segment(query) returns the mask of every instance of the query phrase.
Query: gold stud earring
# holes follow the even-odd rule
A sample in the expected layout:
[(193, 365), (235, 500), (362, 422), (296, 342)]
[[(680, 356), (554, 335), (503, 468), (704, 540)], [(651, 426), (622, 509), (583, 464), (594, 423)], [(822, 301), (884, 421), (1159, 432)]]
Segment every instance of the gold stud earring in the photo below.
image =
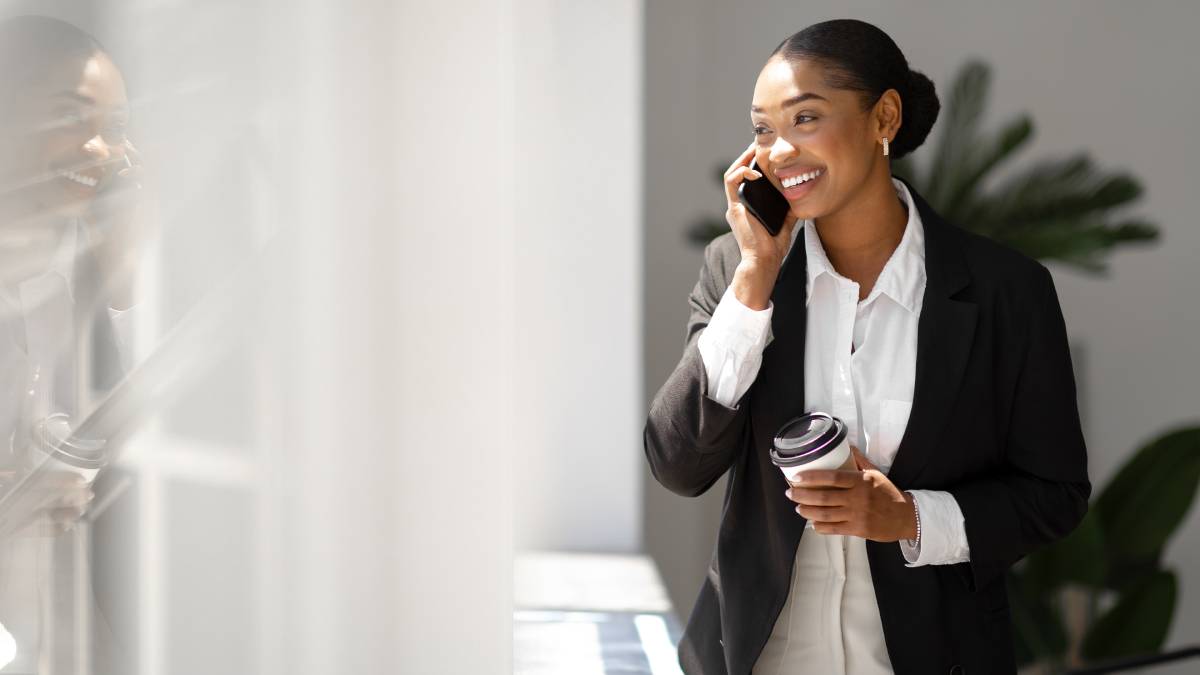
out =
[(889, 142), (887, 137), (882, 137), (883, 149), (883, 155), (888, 157), (889, 151), (889, 145), (888, 147)]

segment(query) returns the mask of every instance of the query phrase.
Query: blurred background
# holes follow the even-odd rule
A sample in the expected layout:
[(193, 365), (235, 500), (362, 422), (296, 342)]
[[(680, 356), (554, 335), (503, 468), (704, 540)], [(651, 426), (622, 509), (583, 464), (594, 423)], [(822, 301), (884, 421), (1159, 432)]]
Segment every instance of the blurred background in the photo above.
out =
[[(944, 110), (930, 137), (903, 169), (920, 181), (935, 162), (970, 163), (972, 140), (1007, 138), (1007, 152), (972, 193), (978, 198), (1035, 176), (1049, 205), (1075, 204), (1036, 237), (990, 222), (991, 233), (1043, 260), (1053, 272), (1070, 335), (1095, 499), (1111, 484), (1170, 485), (1108, 506), (1160, 524), (1149, 532), (1130, 519), (1086, 520), (1085, 532), (1012, 572), (1030, 619), (1017, 634), (1050, 636), (1021, 646), (1029, 673), (1200, 644), (1200, 510), (1191, 508), (1200, 474), (1200, 363), (1193, 350), (1200, 327), (1200, 230), (1191, 224), (1198, 139), (1189, 122), (1200, 109), (1192, 34), (1200, 9), (1192, 4), (867, 2), (814, 3), (682, 1), (440, 3), (298, 0), (2, 0), (2, 17), (36, 14), (60, 18), (96, 37), (123, 75), (128, 96), (127, 136), (139, 150), (141, 215), (156, 232), (140, 263), (133, 363), (115, 390), (96, 390), (89, 409), (111, 417), (111, 459), (95, 478), (84, 514), (68, 531), (36, 537), (32, 568), (0, 567), (0, 620), (13, 640), (2, 673), (676, 672), (674, 644), (698, 591), (715, 544), (725, 481), (694, 500), (671, 494), (650, 477), (640, 439), (650, 400), (681, 357), (688, 307), (707, 239), (722, 230), (725, 202), (718, 176), (750, 138), (748, 103), (765, 56), (786, 36), (814, 22), (845, 16), (875, 23), (936, 83)], [(1136, 567), (1144, 577), (1137, 593), (1113, 586), (1113, 572)], [(1196, 660), (1155, 668), (1154, 673), (1194, 673)], [(947, 125), (951, 100), (972, 124)]]

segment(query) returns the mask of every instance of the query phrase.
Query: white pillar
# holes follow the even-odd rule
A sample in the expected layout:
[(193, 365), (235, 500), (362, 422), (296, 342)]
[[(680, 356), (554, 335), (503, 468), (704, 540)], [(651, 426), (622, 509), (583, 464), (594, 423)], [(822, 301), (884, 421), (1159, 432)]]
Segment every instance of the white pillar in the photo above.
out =
[(295, 72), (280, 74), (288, 102), (278, 117), (290, 129), (279, 152), (292, 160), (283, 215), (292, 229), (265, 339), (275, 354), (284, 423), (275, 427), (283, 533), (276, 542), (282, 629), (272, 640), (286, 651), (275, 672), (511, 673), (511, 462), (514, 439), (514, 248), (513, 43), (512, 11), (505, 3), (360, 1), (280, 3), (280, 13), (296, 12), (299, 21), (279, 64), (294, 60)]

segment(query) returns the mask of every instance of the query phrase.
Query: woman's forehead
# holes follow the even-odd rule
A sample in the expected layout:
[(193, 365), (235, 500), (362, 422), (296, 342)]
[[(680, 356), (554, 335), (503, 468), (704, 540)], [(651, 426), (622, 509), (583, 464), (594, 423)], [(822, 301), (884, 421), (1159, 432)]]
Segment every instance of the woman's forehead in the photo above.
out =
[(85, 63), (75, 91), (81, 96), (92, 99), (98, 105), (108, 108), (118, 108), (127, 105), (124, 81), (120, 72), (108, 56), (101, 52), (97, 52)]
[(825, 71), (824, 66), (812, 60), (800, 60), (793, 64), (783, 59), (773, 58), (764, 67), (760, 73), (755, 86), (751, 107), (752, 113), (770, 114), (804, 101), (829, 101), (834, 96), (824, 79)]
[(99, 107), (103, 109), (122, 110), (127, 108), (128, 104), (123, 77), (120, 72), (108, 57), (101, 52), (86, 58), (67, 60), (50, 69), (43, 78), (31, 84), (22, 92), (21, 97), (36, 109), (48, 104), (69, 103)]

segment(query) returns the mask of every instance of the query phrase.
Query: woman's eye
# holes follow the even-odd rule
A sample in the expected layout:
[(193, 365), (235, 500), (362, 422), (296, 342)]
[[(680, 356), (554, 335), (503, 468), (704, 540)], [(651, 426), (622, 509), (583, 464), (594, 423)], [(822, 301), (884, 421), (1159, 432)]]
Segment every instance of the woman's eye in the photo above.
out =
[[(800, 120), (816, 120), (814, 116), (799, 114), (794, 119), (794, 124), (800, 124), (805, 123)], [(764, 127), (758, 126), (753, 128), (754, 135), (758, 136), (770, 133), (770, 130)]]
[(59, 114), (57, 122), (57, 125), (61, 127), (77, 127), (82, 126), (88, 121), (83, 113), (76, 111), (66, 111)]

